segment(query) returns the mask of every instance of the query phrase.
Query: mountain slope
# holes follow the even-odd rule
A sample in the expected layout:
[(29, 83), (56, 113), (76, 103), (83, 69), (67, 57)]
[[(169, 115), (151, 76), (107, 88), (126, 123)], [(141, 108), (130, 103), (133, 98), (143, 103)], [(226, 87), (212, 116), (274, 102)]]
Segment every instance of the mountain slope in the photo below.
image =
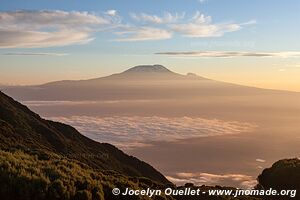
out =
[(134, 157), (127, 155), (112, 145), (99, 143), (85, 137), (72, 127), (64, 124), (43, 119), (38, 115), (29, 110), (29, 109), (1, 92), (0, 93), (0, 145), (1, 149), (8, 150), (16, 149), (25, 151), (26, 152), (37, 152), (41, 153), (46, 152), (51, 152), (62, 155), (69, 157), (67, 158), (75, 159), (88, 165), (91, 167), (103, 170), (113, 170), (123, 174), (131, 176), (146, 177), (161, 183), (169, 183), (169, 181), (161, 174), (152, 167), (146, 163), (141, 161)]
[[(132, 188), (146, 189), (148, 187), (159, 189), (163, 189), (163, 185), (157, 183), (145, 178), (134, 178), (126, 176), (110, 171), (107, 172), (93, 169), (86, 165), (75, 160), (68, 159), (53, 153), (49, 154), (48, 157), (42, 156), (36, 156), (20, 151), (9, 152), (0, 150), (0, 182), (2, 186), (0, 189), (0, 198), (7, 200), (92, 200), (104, 200), (129, 199), (126, 197), (120, 197), (112, 194), (112, 190), (116, 187), (123, 188), (127, 187)], [(161, 196), (160, 200), (172, 199), (174, 198)], [(133, 199), (145, 200), (150, 198), (144, 197), (138, 197)]]

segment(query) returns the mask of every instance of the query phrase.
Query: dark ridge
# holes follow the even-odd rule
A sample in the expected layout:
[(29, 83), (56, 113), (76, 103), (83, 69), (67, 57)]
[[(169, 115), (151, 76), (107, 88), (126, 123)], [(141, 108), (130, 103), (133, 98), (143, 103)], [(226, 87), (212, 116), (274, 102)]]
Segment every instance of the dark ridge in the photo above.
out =
[[(274, 163), (270, 168), (264, 169), (262, 173), (258, 176), (258, 180), (259, 184), (257, 187), (260, 187), (266, 189), (272, 188), (280, 190), (286, 189), (287, 190), (300, 190), (300, 161), (297, 157), (292, 159), (286, 159), (280, 160)], [(299, 195), (297, 197), (296, 199), (299, 199)]]

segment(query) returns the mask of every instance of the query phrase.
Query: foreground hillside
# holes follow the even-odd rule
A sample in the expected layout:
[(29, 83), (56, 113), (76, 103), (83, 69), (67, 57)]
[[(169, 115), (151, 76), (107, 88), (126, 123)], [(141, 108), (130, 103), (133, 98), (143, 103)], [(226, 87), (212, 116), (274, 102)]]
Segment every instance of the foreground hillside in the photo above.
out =
[(137, 158), (127, 155), (115, 147), (109, 144), (98, 143), (80, 134), (77, 130), (70, 126), (61, 123), (49, 121), (42, 118), (28, 109), (27, 107), (15, 101), (0, 91), (0, 149), (9, 150), (15, 149), (22, 150), (28, 153), (46, 153), (44, 152), (54, 153), (65, 156), (71, 159), (75, 159), (96, 169), (105, 170), (112, 170), (126, 175), (138, 177), (146, 177), (150, 179), (164, 184), (169, 182), (164, 176), (148, 164), (137, 159)]
[[(82, 163), (53, 154), (33, 156), (20, 151), (12, 152), (0, 151), (0, 181), (2, 186), (0, 190), (0, 195), (1, 199), (12, 200), (41, 200), (64, 199), (88, 200), (121, 199), (112, 195), (112, 189), (116, 187), (121, 188), (129, 187), (135, 189), (151, 187), (157, 189), (162, 188), (162, 185), (156, 183), (146, 178), (131, 178), (112, 171), (104, 171), (94, 170)], [(140, 199), (149, 199), (141, 197)], [(160, 199), (169, 199), (163, 197)]]
[[(146, 178), (136, 178), (130, 177), (111, 171), (101, 171), (93, 169), (86, 165), (76, 161), (54, 154), (35, 155), (35, 156), (19, 151), (12, 152), (0, 151), (0, 182), (2, 186), (0, 189), (0, 198), (7, 200), (115, 200), (119, 199), (138, 200), (148, 200), (152, 199), (157, 200), (192, 200), (196, 199), (219, 200), (229, 200), (234, 198), (223, 196), (199, 196), (195, 197), (187, 196), (168, 196), (164, 194), (157, 196), (150, 197), (146, 196), (114, 196), (112, 193), (113, 188), (118, 188), (122, 191), (128, 188), (140, 190), (149, 188), (163, 190), (166, 186), (152, 181)], [(255, 200), (258, 198), (250, 197), (240, 197), (241, 200)], [(201, 189), (204, 190), (212, 189), (213, 187), (202, 186)], [(178, 189), (183, 189), (186, 187), (179, 187)], [(195, 186), (186, 186), (190, 188)]]

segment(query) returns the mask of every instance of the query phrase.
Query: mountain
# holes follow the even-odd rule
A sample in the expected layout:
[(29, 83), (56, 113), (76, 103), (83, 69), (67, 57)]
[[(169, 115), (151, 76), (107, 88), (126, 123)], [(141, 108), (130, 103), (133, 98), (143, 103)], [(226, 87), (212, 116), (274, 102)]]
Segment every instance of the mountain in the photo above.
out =
[[(181, 92), (186, 95), (190, 95), (190, 85), (199, 84), (202, 89), (209, 87), (207, 84), (215, 86), (216, 82), (196, 75), (183, 75), (173, 72), (161, 65), (141, 65), (129, 69), (123, 72), (105, 77), (83, 80), (67, 80), (51, 82), (45, 84), (33, 86), (22, 86), (2, 87), (2, 90), (11, 96), (21, 101), (36, 100), (44, 100), (48, 101), (55, 100), (114, 100), (144, 99), (146, 98), (153, 99), (171, 97)], [(176, 87), (179, 83), (182, 87)]]
[(261, 89), (257, 88), (216, 81), (205, 78), (192, 73), (184, 75), (173, 72), (162, 65), (139, 65), (131, 68), (123, 72), (104, 77), (85, 80), (67, 80), (51, 82), (45, 84), (32, 86), (7, 86), (1, 87), (4, 92), (20, 101), (76, 101), (91, 100), (95, 101), (114, 100), (159, 99), (180, 99), (184, 98), (188, 99), (206, 96), (241, 96), (250, 95), (255, 96), (263, 94), (271, 94), (283, 92), (281, 91)]
[(120, 150), (110, 144), (100, 143), (94, 141), (80, 134), (77, 130), (70, 126), (64, 124), (43, 119), (38, 115), (34, 113), (25, 106), (19, 103), (0, 91), (0, 146), (2, 150), (10, 150), (15, 149), (25, 151), (25, 152), (43, 154), (48, 152), (61, 155), (71, 159), (74, 159), (86, 164), (94, 169), (107, 170), (112, 170), (128, 176), (141, 177), (146, 177), (152, 180), (165, 184), (170, 183), (164, 176), (147, 163), (141, 161), (134, 157), (127, 155)]
[[(75, 83), (87, 84), (91, 84), (92, 85), (96, 83), (101, 83), (102, 81), (113, 80), (124, 80), (124, 79), (137, 81), (138, 80), (144, 80), (145, 82), (145, 79), (149, 81), (153, 80), (154, 81), (161, 80), (161, 81), (165, 80), (188, 79), (194, 79), (188, 76), (176, 73), (161, 65), (156, 64), (154, 65), (141, 65), (135, 66), (124, 71), (123, 72), (114, 74), (104, 77), (97, 78), (85, 80), (65, 81), (59, 81), (47, 83), (42, 85), (43, 86), (53, 85), (57, 84), (68, 83), (76, 84)], [(206, 80), (205, 78), (198, 76), (195, 78)]]

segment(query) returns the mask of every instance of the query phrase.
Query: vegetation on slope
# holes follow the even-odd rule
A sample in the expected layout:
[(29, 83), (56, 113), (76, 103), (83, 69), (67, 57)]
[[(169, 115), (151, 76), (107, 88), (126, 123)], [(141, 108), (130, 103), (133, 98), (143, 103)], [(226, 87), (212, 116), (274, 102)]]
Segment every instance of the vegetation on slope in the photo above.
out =
[[(0, 195), (1, 199), (12, 200), (50, 200), (54, 199), (67, 200), (83, 200), (126, 199), (126, 197), (120, 198), (122, 196), (113, 196), (112, 189), (116, 187), (121, 189), (126, 187), (134, 189), (140, 189), (149, 187), (158, 189), (163, 187), (163, 186), (146, 178), (138, 178), (128, 177), (112, 171), (105, 171), (93, 170), (88, 166), (79, 162), (54, 154), (48, 155), (30, 155), (20, 151), (10, 152), (0, 151), (0, 180), (1, 184), (0, 191)], [(133, 197), (127, 199), (150, 199), (146, 197)], [(169, 198), (162, 197), (159, 199), (167, 199)]]

